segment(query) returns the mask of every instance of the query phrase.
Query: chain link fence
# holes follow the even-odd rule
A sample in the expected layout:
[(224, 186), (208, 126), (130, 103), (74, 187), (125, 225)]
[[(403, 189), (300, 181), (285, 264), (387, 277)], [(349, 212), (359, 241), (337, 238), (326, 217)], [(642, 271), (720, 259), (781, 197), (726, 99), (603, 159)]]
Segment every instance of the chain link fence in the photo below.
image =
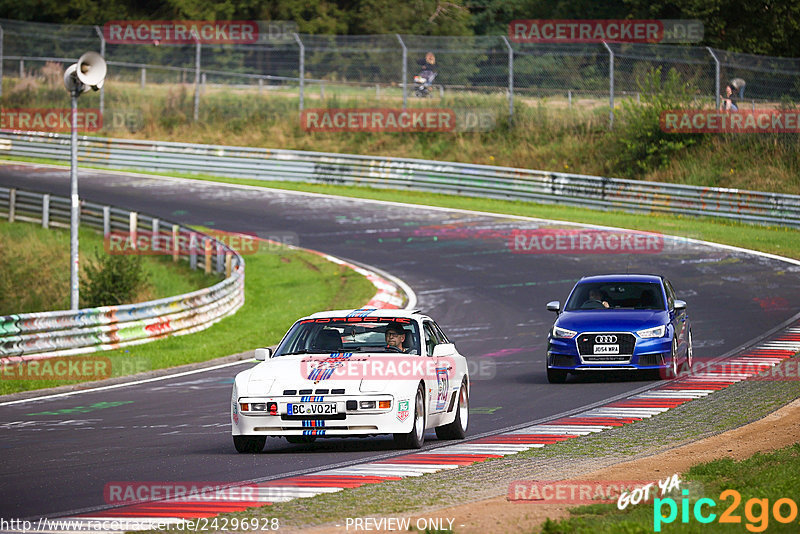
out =
[[(564, 107), (608, 107), (611, 124), (619, 98), (639, 99), (640, 85), (646, 74), (659, 67), (663, 76), (673, 69), (696, 95), (696, 100), (709, 107), (719, 105), (720, 88), (734, 78), (745, 79), (744, 106), (765, 107), (790, 104), (800, 99), (800, 58), (778, 58), (735, 53), (703, 47), (648, 44), (514, 44), (503, 36), (437, 37), (395, 34), (350, 36), (294, 34), (262, 37), (254, 44), (112, 44), (105, 41), (101, 27), (36, 23), (0, 19), (0, 79), (0, 91), (20, 91), (11, 79), (35, 79), (50, 76), (52, 97), (64, 106), (64, 89), (56, 86), (59, 70), (75, 62), (81, 54), (92, 49), (103, 54), (109, 65), (109, 83), (90, 104), (100, 109), (105, 119), (104, 129), (143, 127), (135, 119), (141, 112), (133, 103), (132, 91), (146, 87), (162, 88), (167, 104), (164, 121), (175, 111), (175, 120), (203, 121), (204, 117), (224, 112), (230, 115), (259, 113), (256, 102), (240, 98), (240, 106), (225, 106), (205, 95), (226, 92), (233, 99), (239, 93), (283, 98), (271, 111), (288, 120), (306, 108), (357, 107), (412, 107), (459, 106), (489, 109), (512, 122), (515, 100), (535, 99)], [(427, 51), (435, 54), (437, 75), (424, 99), (414, 81)], [(6, 107), (18, 101), (4, 94)], [(119, 92), (106, 100), (106, 92)]]

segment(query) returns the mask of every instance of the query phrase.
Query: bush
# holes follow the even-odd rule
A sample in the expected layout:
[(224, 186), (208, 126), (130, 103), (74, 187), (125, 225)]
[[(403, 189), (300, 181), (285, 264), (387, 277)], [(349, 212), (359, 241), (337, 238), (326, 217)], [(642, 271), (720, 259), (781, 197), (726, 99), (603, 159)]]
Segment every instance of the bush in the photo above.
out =
[(638, 82), (641, 98), (641, 104), (629, 101), (623, 101), (618, 130), (612, 134), (615, 156), (612, 162), (612, 171), (627, 177), (640, 177), (649, 171), (666, 166), (671, 159), (690, 146), (700, 143), (705, 138), (704, 134), (687, 134), (667, 133), (662, 130), (660, 121), (661, 113), (670, 110), (699, 108), (698, 104), (693, 104), (693, 92), (688, 85), (683, 83), (677, 71), (671, 68), (664, 78), (660, 67), (650, 71), (643, 81)]
[(132, 303), (138, 292), (142, 290), (148, 279), (143, 267), (141, 256), (115, 255), (105, 254), (95, 250), (95, 259), (85, 266), (80, 289), (81, 307), (92, 307), (118, 305)]

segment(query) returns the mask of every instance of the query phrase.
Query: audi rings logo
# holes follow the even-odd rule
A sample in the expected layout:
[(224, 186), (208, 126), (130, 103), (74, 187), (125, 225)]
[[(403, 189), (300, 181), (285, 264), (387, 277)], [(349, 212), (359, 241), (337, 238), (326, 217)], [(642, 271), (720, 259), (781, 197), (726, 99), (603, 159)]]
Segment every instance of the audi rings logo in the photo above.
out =
[(595, 338), (595, 343), (600, 344), (612, 344), (617, 342), (617, 335), (597, 335)]

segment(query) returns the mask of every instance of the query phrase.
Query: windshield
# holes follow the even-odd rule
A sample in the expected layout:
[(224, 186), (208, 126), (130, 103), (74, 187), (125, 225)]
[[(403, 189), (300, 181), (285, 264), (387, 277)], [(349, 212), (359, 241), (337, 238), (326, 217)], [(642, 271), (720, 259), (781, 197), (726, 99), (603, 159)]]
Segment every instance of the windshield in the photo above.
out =
[[(308, 319), (295, 323), (276, 350), (275, 357), (293, 354), (321, 354), (337, 352), (389, 352), (419, 355), (419, 336), (416, 322), (408, 318), (360, 317), (341, 317), (339, 318), (328, 318)], [(387, 337), (387, 328), (390, 332)]]
[(588, 282), (578, 284), (573, 291), (565, 307), (565, 311), (586, 310), (621, 309), (665, 310), (665, 305), (663, 293), (660, 284), (644, 282)]

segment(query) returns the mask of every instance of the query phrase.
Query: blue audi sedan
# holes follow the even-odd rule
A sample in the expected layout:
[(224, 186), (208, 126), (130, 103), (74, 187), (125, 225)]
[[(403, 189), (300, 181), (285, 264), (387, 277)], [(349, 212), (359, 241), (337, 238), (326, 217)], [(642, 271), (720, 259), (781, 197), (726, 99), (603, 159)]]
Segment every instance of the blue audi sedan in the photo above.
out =
[(548, 336), (547, 363), (547, 375), (549, 383), (563, 383), (569, 374), (590, 371), (643, 371), (652, 376), (673, 377), (692, 366), (692, 332), (685, 301), (677, 299), (671, 283), (660, 275), (612, 274), (608, 275), (584, 277), (574, 286), (563, 308), (558, 300), (547, 303), (547, 310), (557, 313), (557, 318)]

